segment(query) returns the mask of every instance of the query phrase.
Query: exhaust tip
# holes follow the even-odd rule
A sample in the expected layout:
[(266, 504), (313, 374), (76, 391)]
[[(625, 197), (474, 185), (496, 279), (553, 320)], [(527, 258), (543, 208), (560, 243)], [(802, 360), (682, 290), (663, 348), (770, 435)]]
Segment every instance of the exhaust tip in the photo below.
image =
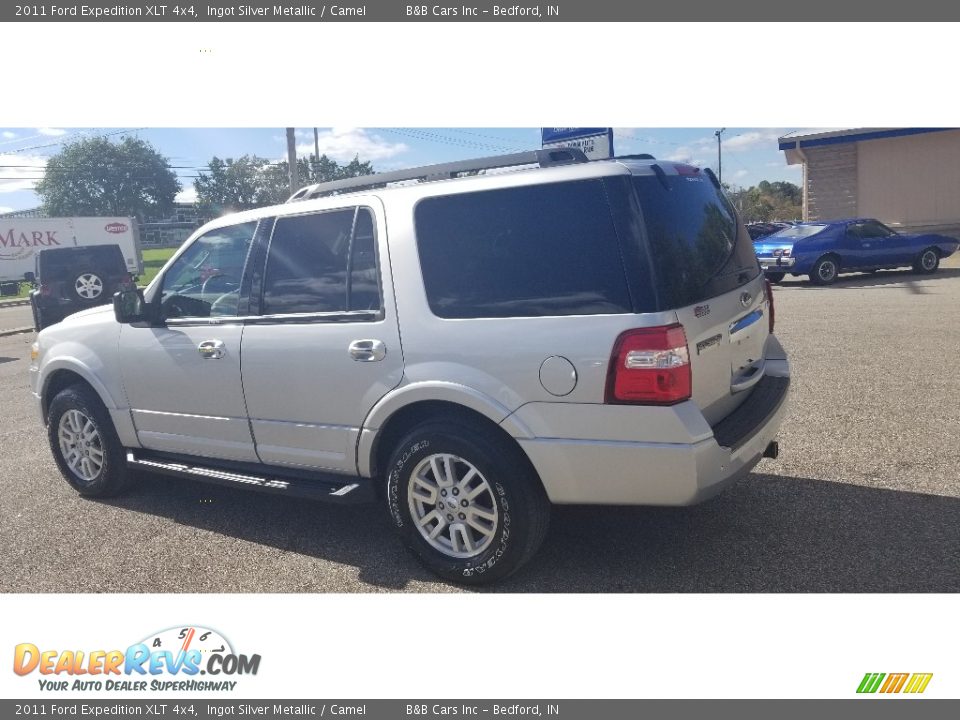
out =
[(777, 441), (771, 441), (765, 449), (763, 453), (763, 457), (771, 459), (777, 459), (779, 452), (779, 445)]

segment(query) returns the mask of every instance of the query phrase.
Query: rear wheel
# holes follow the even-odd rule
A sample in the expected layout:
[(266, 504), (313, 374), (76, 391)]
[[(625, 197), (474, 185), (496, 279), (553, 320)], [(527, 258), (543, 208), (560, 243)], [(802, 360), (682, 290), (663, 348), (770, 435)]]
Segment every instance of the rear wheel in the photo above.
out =
[(550, 504), (538, 479), (521, 451), (491, 432), (475, 426), (431, 420), (417, 427), (398, 443), (390, 460), (386, 499), (395, 527), (407, 545), (429, 569), (445, 579), (465, 584), (479, 584), (502, 579), (517, 570), (531, 558), (541, 544), (549, 523)]
[(835, 282), (839, 273), (839, 262), (836, 256), (829, 255), (821, 258), (814, 264), (809, 276), (812, 283), (818, 285), (829, 285)]
[(67, 482), (82, 496), (104, 497), (120, 493), (127, 487), (129, 476), (122, 447), (108, 413), (102, 402), (87, 386), (77, 384), (60, 391), (51, 401), (48, 416), (48, 438), (55, 461)]
[(917, 272), (928, 274), (935, 273), (939, 266), (940, 256), (936, 249), (931, 247), (923, 250), (916, 259), (913, 264), (913, 269)]

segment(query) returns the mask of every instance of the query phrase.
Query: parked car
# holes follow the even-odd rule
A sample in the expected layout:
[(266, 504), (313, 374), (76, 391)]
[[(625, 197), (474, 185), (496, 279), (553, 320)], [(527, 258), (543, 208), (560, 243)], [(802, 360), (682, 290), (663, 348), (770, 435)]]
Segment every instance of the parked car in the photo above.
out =
[(37, 285), (30, 293), (30, 299), (35, 327), (38, 331), (61, 320), (72, 313), (98, 305), (111, 304), (114, 292), (133, 285), (133, 276), (128, 272), (124, 256), (118, 245), (90, 245), (78, 247), (45, 248), (35, 254), (35, 274), (28, 278)]
[(914, 234), (898, 233), (875, 219), (857, 218), (825, 222), (806, 222), (789, 227), (754, 242), (754, 246), (761, 265), (772, 282), (779, 282), (788, 273), (795, 276), (808, 275), (811, 282), (818, 285), (831, 285), (841, 273), (912, 267), (915, 272), (934, 273), (939, 266), (940, 260), (954, 253), (960, 245), (957, 239), (935, 234)]
[(303, 189), (286, 204), (220, 218), (196, 231), (146, 289), (118, 293), (113, 309), (90, 309), (40, 333), (31, 358), (31, 384), (55, 459), (66, 481), (85, 496), (119, 493), (138, 469), (287, 495), (339, 502), (380, 500), (401, 537), (428, 567), (442, 577), (470, 584), (500, 579), (534, 555), (547, 530), (551, 504), (686, 505), (707, 498), (778, 450), (775, 437), (785, 411), (791, 369), (774, 331), (773, 299), (742, 224), (712, 172), (677, 163), (641, 159), (588, 162), (581, 150), (532, 152), (336, 181)]

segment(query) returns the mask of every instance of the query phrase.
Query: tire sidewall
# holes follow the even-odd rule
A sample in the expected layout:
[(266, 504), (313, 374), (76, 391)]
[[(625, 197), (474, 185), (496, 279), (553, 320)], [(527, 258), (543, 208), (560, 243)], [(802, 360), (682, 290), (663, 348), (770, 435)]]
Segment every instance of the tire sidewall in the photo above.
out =
[[(523, 560), (523, 534), (525, 529), (516, 522), (518, 508), (526, 501), (520, 485), (526, 478), (522, 468), (510, 468), (508, 459), (498, 452), (497, 445), (464, 429), (461, 433), (448, 425), (429, 425), (410, 434), (399, 443), (391, 459), (386, 482), (386, 503), (394, 526), (410, 549), (432, 570), (443, 577), (463, 583), (483, 582), (510, 574)], [(477, 556), (463, 559), (451, 558), (429, 545), (416, 526), (409, 509), (408, 488), (413, 471), (424, 458), (437, 453), (453, 454), (473, 464), (489, 483), (499, 512), (499, 523), (493, 541), (485, 551)]]
[[(938, 269), (939, 263), (939, 254), (931, 248), (927, 248), (922, 252), (918, 258), (916, 267), (920, 272), (929, 274), (934, 272)], [(934, 260), (932, 267), (928, 268), (924, 266), (923, 259), (929, 254), (933, 254)]]
[[(48, 438), (54, 459), (65, 480), (81, 495), (94, 497), (108, 495), (117, 491), (125, 478), (126, 469), (124, 464), (119, 440), (107, 413), (99, 399), (92, 396), (91, 392), (77, 386), (72, 386), (58, 393), (51, 402), (48, 413)], [(74, 474), (63, 456), (59, 442), (59, 425), (62, 417), (68, 410), (76, 409), (93, 421), (99, 433), (103, 450), (103, 463), (97, 477), (92, 482), (85, 482)]]
[[(818, 260), (812, 269), (812, 272), (810, 276), (813, 283), (819, 285), (829, 285), (835, 282), (839, 275), (839, 264), (835, 257), (828, 256)], [(834, 268), (833, 276), (828, 279), (822, 278), (820, 274), (821, 267), (827, 263), (831, 263)]]

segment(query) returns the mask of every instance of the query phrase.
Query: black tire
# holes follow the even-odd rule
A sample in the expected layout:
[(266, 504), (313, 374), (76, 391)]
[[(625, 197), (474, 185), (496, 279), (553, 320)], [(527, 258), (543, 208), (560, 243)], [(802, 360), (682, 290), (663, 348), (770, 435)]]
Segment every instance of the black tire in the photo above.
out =
[[(503, 579), (523, 566), (541, 545), (549, 524), (550, 504), (535, 472), (521, 451), (492, 432), (461, 421), (437, 419), (417, 426), (398, 443), (387, 466), (386, 501), (393, 522), (402, 539), (426, 567), (444, 579), (468, 585), (478, 585)], [(464, 486), (439, 483), (431, 459), (436, 460), (443, 476), (449, 481), (449, 470)], [(453, 521), (436, 518), (436, 524), (418, 525), (414, 512), (424, 520), (441, 513)], [(433, 500), (418, 501), (410, 488), (433, 494)], [(465, 556), (471, 549), (465, 542), (465, 533), (477, 541), (473, 556)], [(415, 470), (425, 483), (432, 483), (432, 490), (414, 482)], [(476, 510), (497, 518), (495, 524), (479, 517)], [(470, 507), (462, 507), (466, 493), (478, 493), (468, 501)], [(483, 535), (470, 522), (471, 518), (489, 533)], [(433, 545), (425, 534), (435, 530), (437, 534)], [(457, 487), (465, 494), (458, 499), (454, 495)], [(452, 458), (449, 466), (444, 466), (444, 457)], [(457, 556), (457, 545), (467, 548)], [(448, 545), (445, 550), (434, 545)]]
[(823, 286), (830, 285), (834, 283), (839, 275), (840, 269), (839, 259), (834, 255), (827, 255), (817, 260), (810, 272), (809, 277), (812, 284)]
[[(107, 497), (121, 493), (129, 484), (130, 474), (125, 461), (124, 452), (106, 408), (94, 392), (85, 385), (77, 384), (61, 390), (50, 403), (47, 426), (48, 438), (53, 456), (64, 478), (80, 495), (91, 497)], [(80, 441), (74, 445), (80, 453), (87, 452), (95, 464), (96, 460), (95, 452), (99, 451), (101, 459), (99, 471), (87, 478), (82, 475), (83, 467), (75, 470), (65, 455), (60, 436), (62, 419), (72, 411), (76, 411), (91, 422), (96, 432), (96, 437), (87, 447), (80, 447)], [(71, 459), (76, 459), (76, 455), (71, 455)]]
[(924, 274), (932, 274), (936, 272), (939, 266), (940, 259), (940, 255), (936, 248), (927, 247), (918, 255), (913, 264), (914, 271)]
[(784, 278), (786, 273), (782, 272), (767, 272), (766, 277), (770, 282), (775, 284), (781, 282)]

